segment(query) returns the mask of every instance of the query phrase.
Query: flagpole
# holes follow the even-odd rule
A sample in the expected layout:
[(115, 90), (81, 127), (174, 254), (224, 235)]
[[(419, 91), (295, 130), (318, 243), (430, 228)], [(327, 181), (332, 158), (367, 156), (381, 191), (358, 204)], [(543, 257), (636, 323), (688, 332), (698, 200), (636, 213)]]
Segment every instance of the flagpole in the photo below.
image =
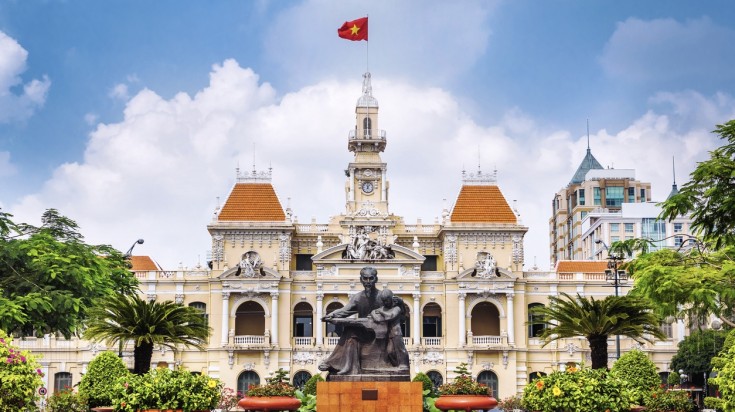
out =
[[(366, 72), (370, 73), (369, 72), (369, 39), (367, 39), (366, 42)], [(366, 14), (366, 16), (368, 24), (368, 31), (369, 29), (369, 14)]]

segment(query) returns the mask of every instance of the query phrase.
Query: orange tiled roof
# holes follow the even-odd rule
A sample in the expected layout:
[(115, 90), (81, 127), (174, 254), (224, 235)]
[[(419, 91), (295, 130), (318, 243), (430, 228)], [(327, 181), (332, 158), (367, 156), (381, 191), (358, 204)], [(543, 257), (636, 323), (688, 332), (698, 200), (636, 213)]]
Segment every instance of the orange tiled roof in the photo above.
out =
[(162, 269), (148, 256), (131, 256), (130, 261), (132, 265), (132, 271), (157, 271)]
[(284, 221), (286, 217), (283, 209), (273, 187), (270, 183), (238, 183), (232, 190), (218, 217), (218, 221)]
[(464, 185), (461, 189), (454, 207), (450, 218), (452, 222), (472, 222), (495, 223), (517, 223), (517, 218), (505, 199), (502, 193), (498, 187), (494, 185)]
[(575, 260), (573, 261), (558, 261), (556, 269), (556, 273), (603, 273), (607, 269), (608, 261), (583, 261)]

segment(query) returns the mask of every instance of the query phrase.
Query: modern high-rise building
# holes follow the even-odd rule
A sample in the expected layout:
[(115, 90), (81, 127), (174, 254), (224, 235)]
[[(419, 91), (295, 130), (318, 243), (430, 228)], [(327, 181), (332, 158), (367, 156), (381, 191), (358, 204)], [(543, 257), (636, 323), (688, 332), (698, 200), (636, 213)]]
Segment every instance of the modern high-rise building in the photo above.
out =
[[(390, 200), (402, 195), (390, 192), (388, 168), (381, 155), (388, 146), (388, 134), (379, 128), (379, 104), (372, 91), (370, 74), (366, 74), (355, 109), (355, 124), (348, 128), (344, 185), (333, 189), (345, 192), (345, 211), (324, 222), (298, 223), (279, 197), (271, 181), (271, 172), (240, 172), (223, 206), (215, 212), (207, 226), (212, 242), (211, 266), (163, 271), (147, 257), (133, 257), (133, 270), (140, 283), (140, 294), (148, 299), (176, 301), (202, 310), (213, 330), (205, 351), (181, 348), (175, 352), (162, 347), (155, 350), (151, 366), (174, 367), (178, 365), (222, 379), (230, 387), (246, 392), (249, 384), (260, 382), (282, 367), (297, 386), (319, 371), (318, 364), (334, 350), (341, 330), (321, 321), (323, 316), (347, 304), (350, 296), (362, 290), (358, 272), (367, 265), (378, 270), (378, 289), (389, 288), (407, 304), (408, 312), (401, 332), (410, 357), (410, 373), (426, 372), (436, 384), (454, 378), (454, 368), (465, 362), (475, 378), (489, 385), (499, 399), (519, 393), (532, 377), (590, 361), (590, 350), (584, 337), (564, 339), (543, 346), (538, 336), (544, 330), (528, 312), (535, 306), (548, 304), (548, 299), (563, 292), (600, 298), (614, 293), (605, 280), (606, 263), (558, 260), (554, 271), (523, 271), (525, 227), (505, 198), (493, 173), (464, 173), (452, 207), (440, 211), (442, 217), (433, 224), (410, 224), (390, 209)], [(48, 337), (18, 339), (20, 346), (40, 353), (49, 388), (77, 383), (92, 358), (106, 347), (99, 343)], [(594, 207), (597, 199), (617, 205), (632, 197), (648, 199), (650, 186), (600, 167), (587, 167), (569, 190), (569, 215), (587, 203)], [(639, 348), (649, 353), (664, 374), (684, 332), (683, 324), (675, 323), (671, 340), (644, 345), (622, 338), (621, 351)], [(122, 353), (125, 361), (132, 366), (132, 348), (129, 344)], [(567, 206), (567, 195), (563, 191), (556, 212)], [(610, 359), (614, 361), (616, 342), (610, 337)]]
[(552, 216), (549, 221), (550, 251), (550, 258), (552, 267), (562, 260), (577, 260), (586, 258), (583, 253), (582, 234), (582, 223), (589, 213), (598, 210), (613, 212), (620, 211), (624, 203), (643, 203), (651, 201), (651, 184), (637, 180), (633, 169), (620, 169), (604, 168), (592, 154), (588, 144), (587, 153), (569, 183), (554, 195), (552, 202)]

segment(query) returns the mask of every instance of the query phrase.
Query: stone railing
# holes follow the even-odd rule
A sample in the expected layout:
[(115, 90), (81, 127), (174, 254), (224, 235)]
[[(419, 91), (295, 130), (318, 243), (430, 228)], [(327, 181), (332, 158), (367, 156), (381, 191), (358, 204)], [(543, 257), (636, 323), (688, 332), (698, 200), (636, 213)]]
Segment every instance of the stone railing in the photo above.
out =
[(504, 342), (506, 338), (504, 336), (500, 336), (486, 335), (484, 336), (472, 336), (472, 340), (471, 342), (473, 346), (478, 346), (491, 347), (496, 346), (501, 347), (499, 346), (504, 346)]
[(266, 336), (256, 335), (235, 335), (234, 338), (234, 346), (264, 346), (270, 343)]

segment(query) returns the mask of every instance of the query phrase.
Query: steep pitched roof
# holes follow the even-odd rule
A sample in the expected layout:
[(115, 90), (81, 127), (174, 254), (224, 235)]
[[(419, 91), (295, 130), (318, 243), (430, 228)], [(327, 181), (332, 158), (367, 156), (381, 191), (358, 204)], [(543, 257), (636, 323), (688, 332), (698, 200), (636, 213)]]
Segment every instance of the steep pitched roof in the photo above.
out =
[(452, 222), (465, 222), (470, 223), (474, 222), (493, 223), (506, 223), (517, 224), (517, 218), (515, 214), (508, 204), (498, 186), (494, 185), (463, 185), (453, 208), (450, 218)]
[(575, 260), (571, 261), (567, 260), (562, 260), (557, 263), (556, 270), (557, 273), (603, 273), (607, 269), (608, 265), (607, 261), (583, 261)]
[(161, 270), (160, 266), (153, 261), (149, 256), (131, 256), (130, 259), (132, 266), (131, 271), (156, 271)]
[(585, 180), (585, 176), (589, 170), (596, 169), (603, 169), (602, 165), (601, 165), (591, 153), (591, 150), (588, 148), (585, 156), (574, 175), (569, 184), (577, 184), (581, 183)]
[(218, 221), (283, 221), (287, 218), (273, 187), (270, 183), (237, 183), (232, 190), (228, 198), (218, 216)]

